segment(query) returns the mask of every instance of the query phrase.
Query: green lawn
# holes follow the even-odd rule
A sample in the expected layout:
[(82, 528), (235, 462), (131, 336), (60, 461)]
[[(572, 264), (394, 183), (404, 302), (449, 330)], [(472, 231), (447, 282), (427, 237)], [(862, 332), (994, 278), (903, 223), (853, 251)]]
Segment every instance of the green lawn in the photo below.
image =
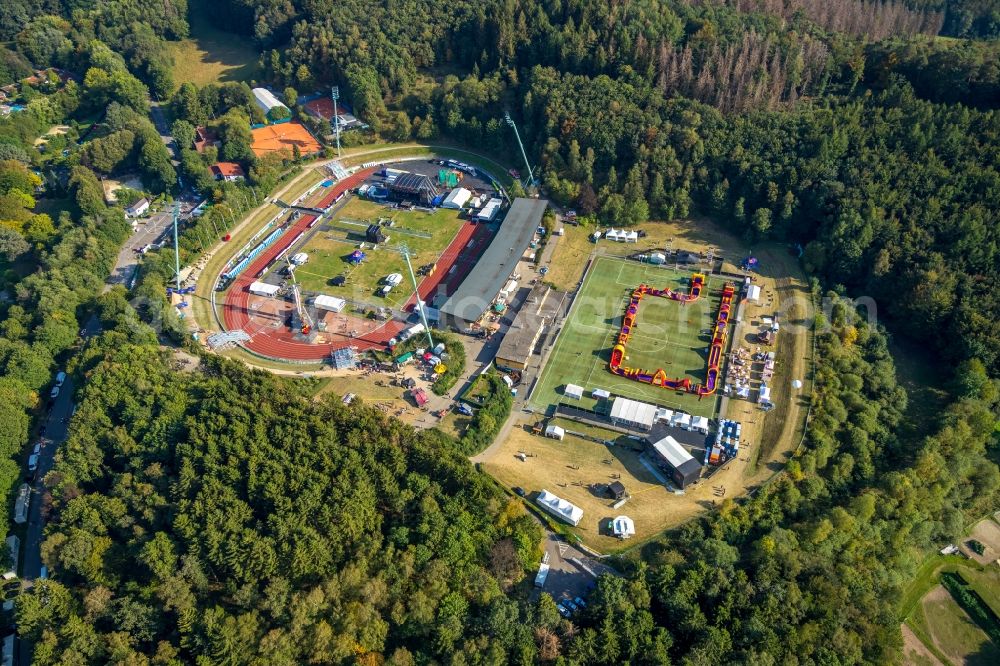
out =
[(173, 73), (176, 86), (189, 81), (201, 87), (211, 83), (250, 80), (259, 75), (258, 54), (251, 39), (217, 29), (204, 14), (204, 9), (200, 3), (192, 3), (189, 10), (190, 38), (177, 42), (168, 42), (174, 61)]
[[(691, 272), (602, 257), (592, 265), (531, 400), (538, 408), (563, 401), (562, 389), (568, 382), (580, 385), (587, 389), (580, 406), (591, 409), (596, 402), (589, 397), (590, 389), (603, 388), (616, 394), (710, 417), (716, 415), (718, 398), (700, 399), (692, 394), (676, 392), (615, 376), (608, 371), (607, 364), (618, 334), (627, 301), (633, 289), (643, 282), (655, 287), (687, 291)], [(627, 347), (626, 365), (653, 372), (662, 367), (671, 378), (688, 378), (695, 384), (705, 380), (707, 354), (710, 338), (706, 331), (712, 327), (718, 310), (719, 294), (725, 280), (708, 276), (700, 299), (688, 304), (648, 295), (643, 299), (639, 309), (637, 325)]]
[[(304, 290), (325, 293), (375, 305), (384, 305), (399, 309), (413, 293), (405, 261), (398, 252), (387, 248), (365, 250), (367, 257), (360, 265), (354, 266), (348, 260), (348, 256), (365, 238), (366, 225), (381, 218), (393, 218), (395, 226), (385, 230), (390, 239), (389, 246), (405, 243), (411, 252), (411, 260), (415, 271), (422, 265), (436, 263), (463, 223), (455, 210), (439, 209), (432, 213), (391, 210), (380, 204), (352, 197), (330, 220), (324, 221), (331, 229), (318, 232), (302, 249), (309, 254), (309, 263), (296, 270), (296, 276)], [(404, 282), (385, 298), (377, 297), (376, 292), (386, 276), (393, 273), (404, 275)], [(343, 274), (348, 280), (341, 288), (329, 285), (330, 279)]]
[(928, 594), (906, 622), (920, 639), (936, 652), (946, 657), (948, 662), (969, 664), (971, 666), (995, 664), (1000, 660), (1000, 649), (990, 641), (985, 632), (976, 624), (947, 591), (940, 587), (934, 587)]

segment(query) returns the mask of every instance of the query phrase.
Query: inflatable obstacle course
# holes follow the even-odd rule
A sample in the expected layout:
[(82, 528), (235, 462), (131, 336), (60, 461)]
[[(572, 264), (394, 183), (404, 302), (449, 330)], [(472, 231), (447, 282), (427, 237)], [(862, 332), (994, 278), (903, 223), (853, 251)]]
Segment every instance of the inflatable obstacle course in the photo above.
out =
[(657, 296), (685, 303), (699, 299), (706, 277), (702, 274), (692, 274), (690, 292), (684, 293), (667, 289), (654, 289), (643, 283), (632, 292), (615, 346), (612, 351), (609, 369), (611, 373), (632, 380), (672, 390), (686, 391), (701, 396), (714, 394), (717, 389), (721, 363), (724, 352), (732, 303), (735, 295), (735, 286), (727, 282), (722, 290), (720, 306), (713, 329), (707, 364), (706, 381), (702, 384), (693, 384), (688, 378), (670, 379), (662, 368), (652, 372), (638, 368), (631, 368), (623, 365), (628, 341), (635, 328), (639, 307), (644, 296)]

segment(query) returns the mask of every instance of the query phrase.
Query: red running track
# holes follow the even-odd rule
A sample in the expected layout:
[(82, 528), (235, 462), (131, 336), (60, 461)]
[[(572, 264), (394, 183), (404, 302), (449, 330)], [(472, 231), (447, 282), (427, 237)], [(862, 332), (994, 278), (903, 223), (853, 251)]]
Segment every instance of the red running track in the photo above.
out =
[[(249, 286), (260, 272), (300, 234), (305, 231), (316, 216), (302, 215), (283, 236), (290, 242), (277, 244), (267, 249), (240, 274), (229, 288), (224, 305), (224, 323), (227, 330), (244, 330), (253, 337), (242, 345), (251, 351), (270, 357), (304, 361), (317, 361), (328, 357), (333, 350), (349, 344), (362, 350), (385, 346), (390, 339), (408, 326), (404, 322), (390, 321), (360, 337), (349, 337), (329, 331), (322, 333), (328, 341), (321, 344), (305, 342), (286, 326), (254, 330), (255, 325), (251, 319)], [(418, 286), (418, 293), (423, 300), (441, 290), (450, 295), (470, 271), (487, 245), (490, 237), (489, 226), (464, 223), (438, 261), (434, 276), (425, 277)], [(331, 201), (342, 193), (360, 185), (375, 169), (371, 168), (360, 171), (332, 186), (328, 197)], [(404, 307), (412, 309), (416, 300), (411, 296)], [(455, 271), (450, 273), (452, 266), (456, 266)]]

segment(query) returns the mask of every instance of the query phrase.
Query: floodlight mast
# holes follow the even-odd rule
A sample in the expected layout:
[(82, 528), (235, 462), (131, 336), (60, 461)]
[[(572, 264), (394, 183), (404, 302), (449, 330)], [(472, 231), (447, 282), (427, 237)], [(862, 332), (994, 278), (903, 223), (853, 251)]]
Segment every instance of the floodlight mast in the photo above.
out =
[(527, 156), (516, 125), (509, 113), (505, 111), (504, 116), (505, 120), (513, 129), (518, 143), (528, 172), (528, 176), (526, 189), (532, 185), (534, 185), (534, 178), (531, 166)]
[(173, 228), (173, 235), (175, 259), (175, 272), (176, 288), (178, 295), (181, 291), (181, 285), (178, 236), (178, 225), (180, 209), (180, 204), (175, 202), (173, 209), (173, 218), (172, 222)]
[(332, 86), (331, 91), (331, 96), (334, 108), (334, 124), (338, 159), (342, 158), (341, 157), (340, 130), (339, 115), (337, 106), (337, 102), (339, 98), (339, 86)]
[(419, 313), (428, 341), (430, 349), (433, 349), (434, 343), (430, 330), (430, 326), (426, 317), (425, 308), (420, 298), (418, 286), (412, 266), (410, 258), (410, 252), (407, 244), (399, 244), (395, 249), (404, 257), (413, 286), (415, 299), (415, 306)]

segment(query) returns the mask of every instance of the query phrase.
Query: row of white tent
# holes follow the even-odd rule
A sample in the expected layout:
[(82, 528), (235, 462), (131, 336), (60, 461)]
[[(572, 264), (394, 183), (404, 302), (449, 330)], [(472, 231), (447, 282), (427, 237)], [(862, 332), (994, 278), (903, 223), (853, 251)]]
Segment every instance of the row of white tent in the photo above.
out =
[(705, 434), (709, 433), (709, 419), (706, 417), (693, 415), (678, 411), (677, 412), (664, 408), (657, 408), (655, 416), (655, 420), (671, 427), (675, 427), (690, 431), (699, 432)]
[(637, 242), (639, 237), (637, 231), (616, 230), (612, 228), (604, 234), (605, 239), (621, 242)]

